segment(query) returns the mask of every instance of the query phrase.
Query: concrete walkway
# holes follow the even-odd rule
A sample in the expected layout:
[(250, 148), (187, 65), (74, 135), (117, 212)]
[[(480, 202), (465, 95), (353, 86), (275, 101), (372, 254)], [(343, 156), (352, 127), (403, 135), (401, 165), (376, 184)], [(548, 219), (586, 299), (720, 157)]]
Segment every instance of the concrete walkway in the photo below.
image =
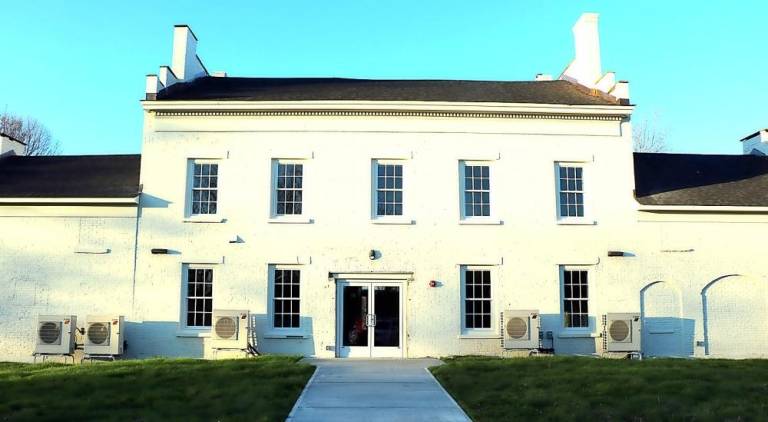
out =
[(435, 359), (379, 360), (335, 359), (331, 360), (307, 360), (318, 368), (299, 398), (288, 418), (290, 422), (309, 421), (363, 421), (367, 422), (386, 421), (471, 421), (426, 368), (443, 363)]

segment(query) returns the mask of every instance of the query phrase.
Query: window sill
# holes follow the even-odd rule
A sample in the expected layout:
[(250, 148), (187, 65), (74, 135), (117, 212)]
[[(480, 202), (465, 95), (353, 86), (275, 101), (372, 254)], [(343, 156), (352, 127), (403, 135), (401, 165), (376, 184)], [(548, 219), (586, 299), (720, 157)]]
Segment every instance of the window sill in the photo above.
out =
[(490, 332), (485, 333), (480, 332), (476, 333), (463, 333), (457, 336), (457, 338), (462, 339), (471, 339), (477, 340), (486, 339), (497, 339), (495, 340), (501, 339), (501, 335), (496, 332)]
[(558, 225), (596, 225), (597, 223), (596, 221), (588, 218), (566, 218), (562, 219), (558, 219), (557, 222)]
[(504, 223), (500, 219), (486, 218), (467, 218), (459, 220), (459, 225), (501, 225)]
[(311, 335), (300, 331), (295, 333), (285, 332), (268, 332), (264, 334), (264, 339), (307, 339), (311, 338)]
[(568, 331), (559, 333), (557, 337), (565, 339), (572, 338), (596, 338), (600, 337), (600, 334), (586, 331)]
[(224, 217), (213, 215), (210, 216), (203, 215), (199, 216), (195, 216), (185, 217), (182, 222), (189, 223), (222, 223), (226, 221)]
[(210, 329), (203, 330), (189, 329), (181, 329), (176, 332), (176, 337), (197, 338), (207, 338), (211, 336)]
[(300, 216), (281, 216), (277, 217), (272, 217), (268, 219), (268, 223), (273, 224), (310, 224), (314, 223), (314, 219), (308, 217)]
[(399, 217), (376, 217), (371, 220), (371, 224), (390, 225), (411, 225), (416, 224), (414, 220), (410, 218), (397, 216)]

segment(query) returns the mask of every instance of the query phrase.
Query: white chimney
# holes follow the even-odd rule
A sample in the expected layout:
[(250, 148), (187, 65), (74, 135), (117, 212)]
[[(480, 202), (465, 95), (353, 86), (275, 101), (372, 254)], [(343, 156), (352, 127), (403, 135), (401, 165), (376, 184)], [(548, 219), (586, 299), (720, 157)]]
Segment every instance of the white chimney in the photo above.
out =
[(762, 129), (741, 139), (743, 151), (744, 154), (759, 155), (768, 155), (768, 129)]
[(186, 25), (177, 25), (174, 27), (173, 48), (171, 69), (179, 81), (187, 81), (192, 80), (198, 77), (207, 75), (208, 73), (196, 53), (197, 39), (191, 29)]
[(0, 157), (3, 157), (11, 155), (17, 155), (21, 156), (25, 155), (26, 149), (26, 144), (23, 142), (13, 137), (3, 133), (0, 133)]
[(589, 88), (595, 88), (597, 83), (602, 77), (598, 23), (598, 14), (594, 13), (583, 13), (572, 28), (575, 46), (575, 58), (564, 72), (561, 78), (573, 81)]
[(173, 48), (171, 66), (160, 66), (159, 75), (147, 75), (146, 84), (146, 100), (152, 100), (156, 99), (157, 93), (161, 90), (170, 86), (178, 82), (187, 82), (203, 76), (207, 76), (208, 72), (196, 52), (197, 43), (197, 39), (191, 29), (186, 25), (174, 25)]

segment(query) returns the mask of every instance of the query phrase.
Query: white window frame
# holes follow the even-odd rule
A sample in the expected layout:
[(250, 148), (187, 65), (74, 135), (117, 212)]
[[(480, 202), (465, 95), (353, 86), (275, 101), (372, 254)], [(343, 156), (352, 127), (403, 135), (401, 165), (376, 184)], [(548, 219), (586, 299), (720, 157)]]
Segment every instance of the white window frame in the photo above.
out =
[[(179, 327), (182, 331), (194, 333), (209, 333), (212, 326), (191, 326), (187, 324), (188, 310), (187, 302), (188, 298), (189, 270), (203, 269), (204, 270), (211, 270), (213, 274), (211, 297), (211, 312), (213, 311), (216, 286), (217, 282), (217, 269), (215, 265), (205, 264), (196, 264), (187, 263), (182, 264), (180, 306)], [(213, 324), (213, 315), (211, 315), (211, 324)]]
[[(494, 193), (496, 186), (494, 171), (494, 162), (490, 160), (465, 160), (461, 159), (458, 164), (459, 190), (459, 208), (460, 224), (501, 224), (496, 212), (497, 206)], [(466, 203), (465, 200), (465, 192), (466, 188), (465, 181), (465, 166), (487, 166), (489, 170), (489, 216), (467, 216), (465, 210)]]
[[(413, 224), (413, 219), (409, 216), (410, 204), (409, 186), (410, 184), (410, 167), (407, 159), (371, 159), (371, 193), (370, 197), (371, 217), (371, 222), (375, 224)], [(403, 183), (401, 191), (402, 193), (402, 215), (378, 215), (377, 211), (378, 199), (378, 165), (398, 165), (402, 166), (402, 177)]]
[[(461, 336), (471, 337), (492, 338), (499, 338), (498, 313), (496, 302), (496, 298), (498, 295), (498, 288), (499, 284), (497, 267), (489, 265), (459, 265), (460, 272), (459, 276), (460, 282), (460, 328)], [(467, 328), (465, 318), (466, 310), (465, 306), (466, 296), (466, 271), (489, 271), (491, 277), (490, 318), (491, 326), (488, 328)]]
[[(592, 297), (594, 293), (594, 272), (590, 266), (580, 265), (560, 265), (558, 269), (559, 276), (560, 296), (559, 300), (560, 304), (560, 324), (561, 330), (567, 333), (584, 334), (592, 333), (595, 328), (595, 319), (592, 313), (594, 309)], [(585, 271), (587, 274), (587, 280), (588, 292), (586, 300), (588, 305), (587, 320), (588, 323), (586, 327), (567, 327), (565, 320), (565, 308), (564, 304), (565, 300), (565, 271)]]
[[(222, 211), (222, 198), (221, 193), (222, 183), (222, 162), (218, 159), (210, 159), (188, 158), (186, 168), (185, 200), (184, 205), (184, 222), (207, 222), (216, 223), (223, 222)], [(193, 214), (192, 209), (194, 182), (194, 166), (197, 164), (217, 164), (217, 183), (216, 192), (217, 198), (216, 202), (217, 208), (216, 213), (210, 214)]]
[[(302, 318), (305, 313), (305, 307), (306, 303), (304, 299), (306, 292), (305, 272), (302, 266), (296, 265), (268, 264), (267, 268), (268, 274), (268, 302), (267, 306), (268, 326), (268, 335), (273, 336), (290, 336), (303, 335), (305, 329)], [(299, 320), (299, 327), (275, 327), (274, 322), (274, 315), (275, 311), (274, 307), (275, 293), (275, 270), (292, 270), (299, 271), (300, 277), (300, 284), (299, 301), (300, 305)]]
[[(567, 161), (563, 160), (554, 162), (555, 205), (555, 213), (557, 224), (567, 225), (572, 224), (579, 225), (589, 225), (596, 224), (591, 214), (592, 212), (591, 199), (592, 195), (589, 194), (590, 182), (590, 163), (585, 161)], [(577, 167), (582, 168), (582, 188), (581, 192), (583, 197), (584, 216), (562, 216), (560, 212), (561, 203), (560, 198), (561, 191), (560, 186), (560, 168)]]
[[(269, 213), (268, 222), (273, 223), (296, 223), (303, 224), (312, 223), (313, 221), (309, 214), (310, 210), (308, 198), (308, 186), (309, 160), (301, 158), (290, 159), (288, 158), (272, 158), (270, 164), (271, 173), (270, 176), (269, 199)], [(302, 164), (302, 214), (278, 214), (277, 210), (278, 168), (279, 164)]]

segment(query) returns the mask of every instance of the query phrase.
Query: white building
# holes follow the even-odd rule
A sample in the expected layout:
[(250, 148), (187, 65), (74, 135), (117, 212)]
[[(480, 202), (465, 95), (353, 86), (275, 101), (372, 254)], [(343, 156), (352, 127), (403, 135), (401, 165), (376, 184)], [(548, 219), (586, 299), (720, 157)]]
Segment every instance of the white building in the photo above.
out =
[[(768, 331), (768, 285), (759, 254), (768, 226), (768, 158), (755, 154), (732, 156), (632, 153), (628, 84), (601, 70), (596, 14), (585, 14), (574, 27), (576, 56), (557, 81), (542, 75), (528, 82), (243, 78), (209, 74), (196, 52), (197, 39), (187, 26), (175, 27), (172, 65), (148, 77), (141, 168), (120, 166), (126, 160), (138, 166), (139, 157), (74, 157), (91, 172), (58, 166), (57, 158), (0, 157), (0, 257), (4, 286), (0, 291), (0, 359), (27, 359), (34, 343), (36, 314), (124, 313), (128, 356), (208, 356), (212, 309), (248, 309), (254, 316), (260, 351), (323, 357), (406, 357), (516, 353), (502, 347), (504, 310), (538, 310), (544, 347), (563, 354), (603, 352), (602, 314), (628, 311), (642, 316), (642, 352), (649, 356), (764, 356)], [(765, 143), (745, 139), (745, 152), (768, 151)]]

